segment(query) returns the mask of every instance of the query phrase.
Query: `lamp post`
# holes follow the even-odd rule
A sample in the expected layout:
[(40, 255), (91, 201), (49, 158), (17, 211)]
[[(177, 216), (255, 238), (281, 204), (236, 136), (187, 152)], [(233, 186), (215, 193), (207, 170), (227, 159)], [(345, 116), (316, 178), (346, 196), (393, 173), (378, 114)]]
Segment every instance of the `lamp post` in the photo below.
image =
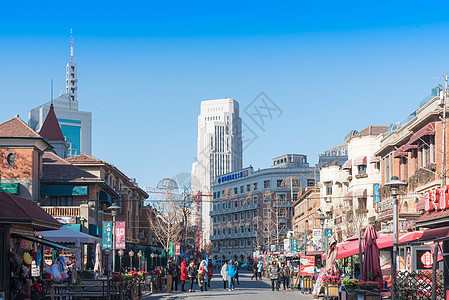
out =
[(154, 268), (154, 260), (155, 254), (153, 253), (151, 253), (150, 257), (151, 257), (152, 263), (151, 266), (153, 270)]
[(115, 273), (115, 259), (116, 243), (115, 239), (116, 235), (116, 230), (115, 226), (116, 220), (117, 212), (120, 208), (121, 207), (115, 204), (117, 203), (113, 203), (112, 205), (107, 208), (110, 210), (111, 210), (113, 221), (112, 219), (113, 225), (112, 223), (113, 229), (113, 250), (112, 255), (113, 253), (112, 268)]
[(139, 260), (139, 265), (138, 269), (140, 270), (142, 269), (141, 260), (142, 256), (142, 252), (140, 249), (137, 254), (137, 256)]
[(329, 219), (321, 212), (320, 211), (320, 215), (316, 218), (320, 220), (321, 230), (322, 228), (322, 250), (324, 253), (325, 248), (324, 235), (324, 226), (325, 220)]
[(108, 259), (111, 252), (109, 249), (107, 249), (104, 251), (106, 258), (106, 269), (107, 285), (107, 289), (108, 299), (110, 299), (110, 295), (109, 278), (109, 259)]
[(132, 272), (133, 268), (132, 259), (134, 255), (134, 251), (132, 250), (130, 250), (129, 252), (130, 262), (130, 266)]
[(120, 267), (119, 265), (120, 269), (120, 273), (122, 273), (122, 259), (124, 255), (124, 253), (123, 249), (120, 249), (118, 252), (118, 254), (120, 258)]
[(406, 186), (407, 183), (399, 180), (397, 176), (392, 176), (390, 181), (383, 185), (390, 187), (391, 194), (393, 198), (393, 246), (392, 269), (392, 300), (396, 299), (396, 295), (395, 295), (394, 291), (396, 284), (397, 259), (398, 230), (398, 201), (397, 197), (398, 189), (402, 186)]

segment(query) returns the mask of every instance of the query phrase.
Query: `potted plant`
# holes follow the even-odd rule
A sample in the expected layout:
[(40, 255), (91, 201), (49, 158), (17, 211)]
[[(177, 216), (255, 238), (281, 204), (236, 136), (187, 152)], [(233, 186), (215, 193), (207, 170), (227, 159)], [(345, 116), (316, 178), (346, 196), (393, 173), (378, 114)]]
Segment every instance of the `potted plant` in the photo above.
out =
[(341, 291), (342, 295), (342, 299), (351, 300), (357, 300), (357, 296), (358, 280), (356, 279), (343, 279), (342, 282), (342, 289)]
[(325, 296), (332, 297), (338, 297), (338, 290), (340, 282), (340, 277), (338, 276), (325, 276), (323, 279), (323, 283), (325, 292)]
[(368, 300), (378, 300), (380, 296), (380, 285), (378, 282), (370, 281), (359, 281), (358, 284), (358, 288), (357, 292), (358, 296), (363, 296), (363, 299)]

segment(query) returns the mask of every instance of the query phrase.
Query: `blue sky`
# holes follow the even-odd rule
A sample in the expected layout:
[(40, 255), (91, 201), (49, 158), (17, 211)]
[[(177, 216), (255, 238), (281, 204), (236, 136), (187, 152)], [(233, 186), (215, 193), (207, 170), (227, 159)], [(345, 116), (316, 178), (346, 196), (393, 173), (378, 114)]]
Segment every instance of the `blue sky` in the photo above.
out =
[(189, 172), (196, 153), (197, 118), (201, 100), (230, 97), (240, 102), (241, 111), (261, 92), (265, 92), (279, 107), (283, 113), (269, 121), (263, 132), (243, 112), (240, 116), (259, 137), (244, 151), (244, 166), (268, 167), (273, 157), (287, 153), (305, 153), (311, 163), (316, 163), (318, 154), (343, 141), (343, 137), (352, 129), (360, 130), (369, 125), (386, 125), (405, 119), (441, 80), (433, 78), (449, 72), (448, 39), (449, 22), (443, 13), (449, 6), (446, 1), (379, 1), (368, 3), (360, 1), (302, 1), (280, 2), (203, 1), (119, 2), (68, 1), (22, 2), (16, 4), (11, 1), (0, 6), (0, 121), (6, 121), (17, 113), (27, 121), (27, 111), (50, 99), (50, 80), (54, 78), (55, 94), (64, 90), (65, 65), (69, 60), (69, 31), (73, 28), (75, 49), (74, 60), (78, 65), (79, 99), (80, 109), (93, 112), (93, 155), (114, 164), (131, 177), (136, 177), (141, 186), (155, 186), (160, 179)]

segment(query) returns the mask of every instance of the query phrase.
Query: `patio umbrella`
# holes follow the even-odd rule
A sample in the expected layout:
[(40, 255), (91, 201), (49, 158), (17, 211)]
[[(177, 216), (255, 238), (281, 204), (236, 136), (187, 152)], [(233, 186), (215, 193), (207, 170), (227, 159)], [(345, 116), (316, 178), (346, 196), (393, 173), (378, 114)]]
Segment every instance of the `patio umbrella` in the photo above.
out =
[(378, 234), (372, 225), (366, 226), (366, 228), (363, 240), (364, 239), (365, 248), (364, 253), (362, 279), (365, 281), (372, 281), (379, 282), (380, 286), (382, 286), (382, 276), (380, 264), (380, 256), (379, 249), (377, 245)]
[(101, 277), (103, 275), (101, 259), (101, 250), (100, 243), (97, 243), (96, 245), (95, 258), (94, 272), (95, 272), (97, 277)]
[(328, 250), (326, 254), (326, 261), (325, 270), (327, 275), (330, 276), (338, 276), (338, 272), (335, 262), (336, 264), (337, 252), (337, 244), (338, 242), (334, 234), (330, 239), (329, 241)]

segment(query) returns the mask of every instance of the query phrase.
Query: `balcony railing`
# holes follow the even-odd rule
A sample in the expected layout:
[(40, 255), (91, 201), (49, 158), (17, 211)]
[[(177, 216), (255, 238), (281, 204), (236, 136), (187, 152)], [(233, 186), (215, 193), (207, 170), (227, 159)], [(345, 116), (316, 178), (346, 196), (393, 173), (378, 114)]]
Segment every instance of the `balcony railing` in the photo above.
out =
[(218, 210), (213, 210), (210, 212), (210, 216), (214, 216), (224, 214), (238, 212), (249, 210), (257, 209), (258, 208), (258, 204), (252, 204), (250, 205), (246, 205), (242, 206), (234, 207)]
[(52, 216), (80, 216), (80, 210), (79, 206), (67, 206), (63, 207), (59, 206), (42, 206), (41, 208), (47, 213)]

